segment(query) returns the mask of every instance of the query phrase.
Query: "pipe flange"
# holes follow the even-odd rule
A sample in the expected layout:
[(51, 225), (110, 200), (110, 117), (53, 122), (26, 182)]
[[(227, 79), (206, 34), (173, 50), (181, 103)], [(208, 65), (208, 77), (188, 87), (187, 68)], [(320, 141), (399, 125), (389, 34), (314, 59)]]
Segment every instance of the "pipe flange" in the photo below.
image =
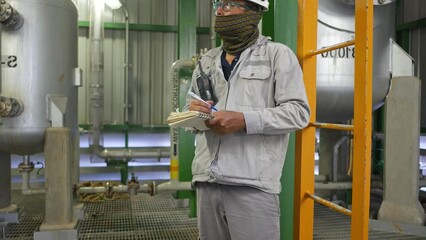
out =
[(2, 113), (6, 111), (7, 111), (7, 107), (5, 103), (0, 101), (0, 116), (4, 115)]
[(8, 117), (10, 112), (11, 112), (12, 106), (9, 99), (4, 97), (0, 97), (0, 117)]
[(14, 117), (18, 116), (23, 112), (24, 108), (23, 104), (20, 100), (13, 98), (0, 97), (0, 117)]
[(10, 117), (14, 117), (18, 116), (22, 113), (24, 109), (24, 105), (23, 104), (20, 100), (13, 98), (11, 100), (11, 104), (12, 108), (11, 110)]
[(18, 171), (21, 173), (30, 173), (34, 170), (34, 166), (35, 166), (33, 162), (30, 162), (27, 164), (23, 162), (21, 162), (18, 166)]
[(148, 183), (148, 193), (152, 196), (153, 196), (157, 193), (157, 189), (155, 181), (150, 182), (152, 183)]
[(15, 9), (8, 3), (4, 0), (0, 0), (0, 23), (7, 29), (11, 30), (15, 30), (19, 29), (22, 25), (23, 23), (23, 19), (19, 12)]
[(1, 0), (0, 3), (0, 22), (4, 22), (8, 20), (12, 15), (13, 11), (13, 8), (10, 6), (11, 5), (4, 0)]

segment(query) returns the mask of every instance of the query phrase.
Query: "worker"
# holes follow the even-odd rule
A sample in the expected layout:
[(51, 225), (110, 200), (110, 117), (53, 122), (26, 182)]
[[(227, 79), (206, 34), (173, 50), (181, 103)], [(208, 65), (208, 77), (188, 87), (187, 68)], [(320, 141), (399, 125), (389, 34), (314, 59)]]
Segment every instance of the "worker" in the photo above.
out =
[[(290, 48), (280, 43), (273, 42), (270, 38), (259, 34), (258, 25), (263, 13), (268, 10), (268, 0), (237, 0), (231, 1), (223, 0), (212, 2), (215, 13), (214, 31), (222, 38), (222, 45), (207, 52), (201, 59), (193, 74), (190, 91), (202, 97), (205, 101), (196, 100), (188, 94), (185, 110), (198, 111), (211, 114), (213, 119), (205, 121), (210, 130), (197, 131), (195, 156), (192, 164), (193, 184), (196, 189), (199, 235), (200, 240), (280, 240), (280, 217), (279, 194), (281, 190), (281, 177), (289, 139), (290, 133), (307, 126), (310, 116), (310, 111), (300, 66), (295, 55)], [(294, 196), (287, 196), (289, 200)]]

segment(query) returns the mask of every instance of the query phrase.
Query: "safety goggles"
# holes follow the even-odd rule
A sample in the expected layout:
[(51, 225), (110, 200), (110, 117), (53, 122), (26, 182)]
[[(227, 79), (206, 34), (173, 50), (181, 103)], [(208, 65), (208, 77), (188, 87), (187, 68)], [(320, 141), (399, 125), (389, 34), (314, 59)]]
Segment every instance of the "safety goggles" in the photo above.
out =
[(216, 1), (212, 3), (212, 4), (214, 11), (217, 11), (219, 7), (225, 12), (228, 12), (232, 10), (233, 8), (238, 7), (243, 8), (247, 10), (251, 10), (252, 8), (248, 7), (250, 6), (240, 4), (235, 2), (229, 1)]

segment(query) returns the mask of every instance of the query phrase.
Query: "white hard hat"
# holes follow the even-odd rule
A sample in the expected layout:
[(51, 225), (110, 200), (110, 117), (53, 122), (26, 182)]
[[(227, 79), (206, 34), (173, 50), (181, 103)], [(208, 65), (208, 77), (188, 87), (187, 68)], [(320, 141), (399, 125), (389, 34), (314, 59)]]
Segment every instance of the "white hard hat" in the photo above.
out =
[(260, 6), (261, 6), (264, 11), (267, 11), (269, 6), (269, 4), (268, 0), (247, 0), (245, 1), (251, 2)]

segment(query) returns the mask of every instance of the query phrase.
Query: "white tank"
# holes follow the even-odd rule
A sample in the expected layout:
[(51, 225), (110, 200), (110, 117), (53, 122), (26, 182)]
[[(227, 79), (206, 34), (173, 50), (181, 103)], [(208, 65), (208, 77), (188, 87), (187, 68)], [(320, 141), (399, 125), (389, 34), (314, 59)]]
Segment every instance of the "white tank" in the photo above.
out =
[(66, 96), (66, 103), (65, 126), (71, 128), (74, 133), (78, 130), (77, 119), (77, 88), (75, 84), (74, 71), (78, 64), (77, 54), (78, 34), (78, 14), (75, 4), (70, 0), (8, 0), (9, 4), (18, 11), (23, 19), (23, 25), (17, 30), (11, 30), (3, 29), (1, 36), (2, 44), (1, 48), (2, 60), (0, 96), (8, 98), (15, 98), (23, 104), (23, 112), (15, 117), (6, 117), (0, 118), (0, 152), (23, 155), (29, 155), (43, 151), (45, 129), (52, 125), (48, 119), (47, 96)]
[[(353, 118), (354, 82), (354, 46), (344, 48), (317, 56), (317, 122), (341, 122)], [(380, 5), (375, 5), (374, 9), (373, 70), (373, 109), (376, 109), (382, 105), (389, 88), (391, 76), (389, 70), (389, 61), (390, 43), (389, 39), (394, 37), (395, 21), (394, 3)], [(318, 8), (318, 48), (330, 46), (335, 44), (354, 39), (355, 20), (355, 8), (351, 1), (345, 0), (320, 0)]]

